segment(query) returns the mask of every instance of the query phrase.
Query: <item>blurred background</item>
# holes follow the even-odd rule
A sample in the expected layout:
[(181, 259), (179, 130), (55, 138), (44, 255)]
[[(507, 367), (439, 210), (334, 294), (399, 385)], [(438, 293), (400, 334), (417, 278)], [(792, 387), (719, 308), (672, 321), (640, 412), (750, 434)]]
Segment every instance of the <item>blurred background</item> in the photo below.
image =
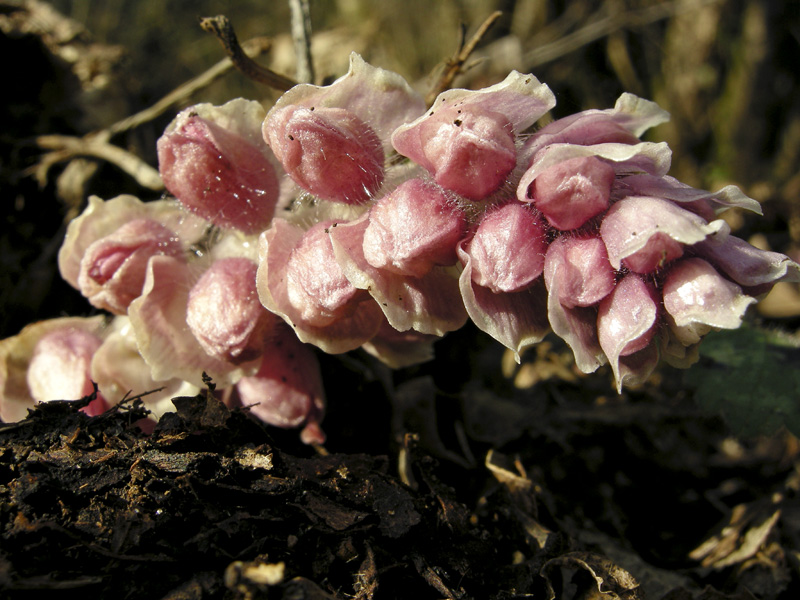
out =
[[(317, 83), (346, 73), (350, 51), (357, 51), (371, 64), (398, 71), (425, 95), (449, 59), (457, 53), (464, 31), (467, 39), (494, 10), (503, 13), (481, 41), (455, 86), (477, 88), (501, 81), (511, 69), (532, 73), (551, 87), (558, 100), (554, 118), (589, 108), (610, 108), (625, 90), (657, 102), (672, 114), (672, 121), (649, 132), (647, 139), (669, 142), (674, 154), (671, 174), (693, 186), (713, 190), (733, 182), (764, 205), (764, 218), (731, 210), (726, 217), (741, 238), (800, 258), (800, 2), (757, 0), (454, 0), (387, 2), (360, 0), (310, 0)], [(89, 305), (61, 281), (54, 263), (68, 217), (80, 211), (88, 193), (108, 198), (128, 192), (146, 199), (161, 196), (110, 164), (51, 151), (46, 157), (35, 136), (55, 134), (78, 136), (103, 129), (149, 106), (185, 82), (201, 74), (225, 56), (218, 41), (199, 27), (198, 17), (226, 14), (241, 41), (267, 35), (271, 48), (256, 60), (293, 77), (294, 61), (287, 1), (133, 1), (54, 0), (50, 3), (0, 0), (0, 43), (10, 85), (0, 102), (0, 196), (3, 224), (0, 234), (0, 339), (15, 334), (30, 321), (58, 316), (90, 314)], [(240, 96), (272, 103), (278, 94), (232, 70), (157, 118), (111, 136), (109, 141), (156, 167), (155, 141), (178, 109), (197, 102), (221, 103)], [(764, 315), (793, 330), (800, 326), (797, 288), (787, 285), (761, 306)]]

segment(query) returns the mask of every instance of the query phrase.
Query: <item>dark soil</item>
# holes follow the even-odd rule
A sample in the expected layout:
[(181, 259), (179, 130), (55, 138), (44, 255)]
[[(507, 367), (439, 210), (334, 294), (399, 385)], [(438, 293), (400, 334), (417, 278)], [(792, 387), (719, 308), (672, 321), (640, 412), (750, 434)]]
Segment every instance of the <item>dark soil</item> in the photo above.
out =
[[(796, 438), (784, 433), (750, 442), (734, 441), (719, 418), (697, 411), (686, 397), (669, 399), (644, 391), (621, 399), (581, 384), (550, 383), (533, 393), (468, 384), (455, 394), (427, 373), (412, 372), (389, 393), (368, 376), (370, 365), (354, 354), (340, 379), (346, 391), (331, 399), (329, 449), (362, 447), (362, 453), (327, 453), (300, 445), (295, 432), (264, 427), (241, 411), (229, 411), (210, 394), (173, 400), (177, 411), (164, 415), (150, 436), (135, 425), (146, 414), (137, 399), (93, 419), (78, 411), (81, 401), (41, 404), (25, 421), (0, 428), (0, 587), (8, 599), (75, 589), (98, 598), (351, 598), (370, 599), (653, 598), (657, 599), (794, 598), (800, 591), (796, 551), (800, 532)], [(394, 409), (394, 425), (389, 432), (388, 408)], [(345, 417), (352, 427), (335, 427)], [(439, 371), (454, 365), (440, 360)]]

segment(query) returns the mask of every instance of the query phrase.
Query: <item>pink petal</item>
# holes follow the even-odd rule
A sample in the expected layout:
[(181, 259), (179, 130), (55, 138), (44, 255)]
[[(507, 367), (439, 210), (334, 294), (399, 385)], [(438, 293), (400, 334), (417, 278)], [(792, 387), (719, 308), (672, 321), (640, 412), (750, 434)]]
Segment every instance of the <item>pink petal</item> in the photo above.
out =
[(570, 307), (564, 305), (558, 300), (561, 295), (560, 287), (563, 280), (559, 271), (565, 266), (562, 261), (554, 260), (553, 265), (554, 270), (547, 286), (547, 317), (554, 333), (564, 340), (572, 349), (577, 367), (584, 373), (591, 373), (606, 362), (606, 358), (599, 344), (597, 332), (597, 308), (576, 306)]
[(41, 321), (27, 325), (15, 336), (0, 341), (0, 419), (7, 423), (18, 421), (25, 418), (29, 409), (34, 408), (35, 402), (28, 384), (28, 367), (35, 348), (40, 339), (55, 331), (79, 329), (93, 336), (104, 336), (104, 325), (106, 318), (101, 315), (89, 318), (68, 317)]
[(384, 154), (380, 139), (368, 125), (347, 109), (289, 105), (279, 109), (273, 109), (264, 125), (264, 137), (290, 177), (302, 188), (312, 194), (324, 199), (351, 204), (363, 203), (372, 197), (382, 185), (384, 177)]
[(561, 236), (553, 241), (547, 250), (544, 266), (544, 275), (546, 284), (549, 290), (553, 288), (554, 280), (558, 277), (558, 295), (553, 297), (566, 308), (573, 308), (577, 306), (590, 306), (596, 304), (611, 292), (615, 283), (615, 274), (608, 260), (605, 246), (599, 237), (579, 238)]
[[(34, 347), (27, 370), (27, 380), (32, 398), (39, 403), (54, 400), (77, 400), (91, 394), (94, 390), (90, 370), (92, 357), (103, 342), (100, 337), (82, 328), (65, 327), (52, 330), (41, 337)], [(82, 410), (91, 416), (99, 415), (109, 407), (103, 396), (99, 396)]]
[[(381, 310), (366, 292), (358, 291), (351, 293), (355, 288), (342, 279), (341, 269), (333, 256), (328, 255), (330, 240), (319, 238), (317, 251), (321, 261), (315, 266), (313, 260), (296, 259), (294, 268), (289, 269), (289, 263), (303, 241), (305, 232), (282, 219), (276, 219), (270, 229), (262, 233), (259, 239), (259, 264), (256, 281), (260, 301), (269, 310), (282, 318), (293, 327), (301, 341), (311, 343), (329, 353), (342, 353), (357, 348), (375, 335), (383, 319)], [(312, 294), (303, 289), (303, 281), (307, 281)], [(325, 305), (335, 311), (325, 310)]]
[[(218, 108), (202, 105), (189, 108), (180, 113), (157, 142), (159, 169), (166, 188), (191, 212), (223, 228), (237, 229), (247, 234), (258, 233), (267, 227), (274, 213), (280, 190), (269, 150), (263, 142), (250, 132), (244, 134), (241, 127), (231, 127), (231, 113), (239, 110), (249, 115), (252, 111), (248, 102), (239, 99)], [(260, 121), (250, 122), (256, 131), (260, 131)]]
[(541, 220), (523, 204), (512, 202), (485, 213), (473, 237), (466, 245), (465, 250), (471, 261), (472, 280), (478, 285), (488, 288), (497, 293), (519, 291), (530, 285), (542, 272), (547, 245), (546, 232)]
[(420, 278), (436, 265), (453, 265), (457, 259), (455, 247), (465, 234), (466, 220), (462, 210), (448, 200), (441, 190), (418, 179), (412, 179), (403, 183), (392, 192), (378, 201), (370, 210), (369, 223), (364, 234), (363, 249), (365, 259), (373, 267)]
[(677, 327), (688, 327), (698, 324), (719, 328), (732, 329), (738, 328), (749, 305), (755, 302), (754, 298), (743, 294), (740, 287), (726, 279), (707, 262), (698, 258), (690, 258), (675, 263), (669, 271), (663, 285), (664, 307), (674, 320)]
[(184, 250), (201, 238), (208, 226), (207, 222), (187, 212), (175, 200), (163, 200), (144, 203), (134, 196), (122, 195), (105, 202), (97, 196), (91, 196), (83, 213), (69, 223), (66, 236), (58, 255), (59, 269), (63, 278), (75, 288), (80, 290), (79, 279), (81, 264), (88, 248), (99, 240), (113, 234), (128, 222), (141, 219), (157, 222), (174, 234)]
[(306, 231), (292, 251), (285, 270), (287, 296), (290, 302), (299, 315), (300, 319), (314, 326), (325, 326), (336, 320), (349, 310), (352, 305), (352, 301), (358, 294), (358, 290), (351, 284), (337, 261), (328, 233), (333, 222), (322, 222), (316, 224)]
[(218, 357), (208, 355), (195, 337), (186, 322), (189, 291), (200, 277), (199, 268), (192, 268), (174, 258), (165, 256), (153, 256), (150, 261), (142, 295), (131, 303), (128, 313), (141, 355), (150, 367), (152, 380), (161, 381), (177, 378), (203, 388), (202, 373), (206, 372), (218, 386), (224, 387), (238, 380), (243, 374), (253, 370), (256, 366), (253, 362), (237, 365)]
[(654, 291), (638, 275), (628, 274), (618, 283), (613, 292), (602, 301), (599, 306), (597, 324), (599, 342), (612, 368), (619, 389), (622, 384), (622, 372), (620, 364), (620, 357), (628, 356), (645, 349), (651, 341), (655, 332), (658, 314), (658, 305), (654, 298)]
[(552, 122), (534, 134), (526, 144), (528, 152), (534, 153), (548, 145), (564, 143), (590, 146), (603, 143), (637, 144), (639, 136), (648, 129), (669, 120), (669, 114), (653, 102), (639, 98), (626, 92), (617, 101), (613, 110), (587, 110)]
[(260, 357), (265, 339), (277, 323), (277, 317), (264, 309), (259, 300), (255, 285), (257, 266), (255, 262), (243, 257), (231, 257), (217, 260), (206, 270), (190, 291), (188, 297), (186, 322), (197, 340), (208, 355), (238, 364)]
[(364, 236), (368, 226), (368, 214), (361, 219), (329, 229), (336, 257), (346, 277), (357, 288), (367, 290), (379, 306), (392, 327), (400, 331), (412, 329), (421, 333), (440, 336), (463, 326), (467, 317), (460, 300), (457, 278), (444, 267), (434, 267), (420, 278), (398, 274), (386, 269), (378, 269), (369, 264), (364, 256)]
[(697, 253), (712, 262), (727, 275), (742, 286), (752, 288), (773, 284), (779, 281), (800, 282), (800, 265), (783, 254), (758, 249), (745, 241), (730, 234), (730, 227), (722, 221), (723, 225), (717, 235), (709, 237), (695, 246)]
[(274, 338), (265, 347), (260, 369), (254, 375), (242, 377), (235, 386), (242, 405), (249, 407), (250, 413), (269, 424), (284, 428), (291, 428), (307, 425), (302, 435), (306, 443), (323, 443), (325, 438), (318, 426), (324, 412), (325, 398), (317, 357), (309, 347), (301, 343), (290, 329), (284, 326), (278, 329)]
[(520, 291), (495, 293), (491, 289), (476, 284), (473, 275), (473, 260), (461, 244), (458, 250), (460, 259), (465, 264), (459, 280), (459, 286), (465, 308), (470, 318), (477, 327), (514, 352), (518, 363), (523, 351), (541, 341), (550, 330), (546, 312), (546, 291), (540, 280)]
[(183, 259), (183, 248), (176, 234), (153, 219), (138, 218), (125, 223), (113, 233), (94, 242), (87, 249), (81, 261), (78, 283), (82, 294), (95, 306), (119, 315), (126, 313), (129, 303), (141, 294), (147, 265), (150, 257), (158, 254), (171, 256), (179, 259)]
[(93, 356), (91, 366), (92, 379), (97, 382), (100, 391), (104, 397), (117, 402), (124, 397), (145, 394), (142, 399), (152, 418), (157, 419), (166, 412), (174, 411), (172, 398), (180, 396), (192, 396), (197, 394), (200, 388), (178, 379), (157, 382), (153, 380), (150, 368), (139, 353), (134, 332), (127, 317), (116, 317), (111, 325), (103, 343)]
[(614, 143), (604, 143), (588, 146), (561, 143), (545, 146), (535, 156), (530, 166), (523, 175), (517, 188), (517, 198), (523, 202), (533, 202), (535, 193), (532, 183), (544, 172), (558, 164), (572, 159), (593, 157), (602, 159), (613, 167), (617, 178), (628, 176), (632, 174), (647, 173), (659, 176), (665, 175), (668, 171), (671, 163), (671, 151), (666, 143), (657, 143), (644, 142), (633, 145)]
[(415, 92), (401, 76), (393, 72), (369, 65), (356, 53), (351, 53), (350, 58), (350, 68), (347, 74), (341, 77), (328, 86), (316, 86), (308, 84), (296, 85), (280, 97), (267, 116), (267, 121), (271, 120), (273, 113), (290, 106), (303, 107), (308, 109), (329, 108), (341, 108), (346, 109), (369, 127), (382, 142), (384, 153), (388, 153), (391, 149), (389, 138), (392, 132), (399, 126), (415, 119), (425, 111), (425, 103), (421, 96)]
[(555, 105), (555, 100), (550, 90), (533, 76), (512, 72), (502, 83), (480, 90), (449, 90), (438, 97), (429, 113), (413, 122), (399, 127), (392, 136), (392, 142), (397, 151), (413, 160), (432, 173), (437, 183), (471, 200), (481, 200), (501, 187), (517, 164), (516, 137)]
[(645, 382), (655, 369), (659, 361), (659, 349), (655, 343), (650, 344), (637, 352), (619, 358), (619, 363), (615, 375), (618, 391), (620, 394), (623, 387), (637, 385)]
[(650, 237), (644, 247), (622, 260), (622, 265), (632, 271), (641, 274), (647, 274), (663, 268), (669, 263), (683, 256), (683, 246), (665, 233), (657, 232)]
[(384, 321), (378, 333), (369, 341), (362, 345), (362, 349), (391, 368), (396, 369), (403, 368), (434, 359), (434, 350), (433, 345), (440, 337), (427, 334), (422, 334), (413, 330), (399, 331), (390, 325), (388, 321)]
[(721, 209), (733, 207), (737, 207), (752, 211), (760, 215), (762, 211), (759, 203), (755, 200), (746, 196), (739, 188), (733, 185), (726, 186), (715, 192), (710, 192), (693, 188), (670, 176), (662, 176), (658, 177), (648, 174), (637, 174), (627, 177), (624, 181), (625, 187), (629, 190), (631, 195), (655, 196), (676, 202), (690, 204), (704, 201), (708, 202), (713, 206)]
[(534, 205), (544, 214), (550, 224), (561, 230), (569, 230), (581, 227), (590, 219), (608, 209), (611, 187), (615, 180), (615, 171), (611, 165), (592, 156), (573, 158), (557, 164), (543, 171), (533, 183), (532, 193)]
[[(599, 231), (607, 248), (610, 262), (615, 269), (619, 269), (623, 260), (648, 247), (650, 240), (658, 234), (663, 234), (683, 245), (692, 245), (719, 231), (722, 225), (720, 221), (708, 223), (701, 217), (670, 201), (649, 197), (626, 197), (614, 204), (604, 218)], [(663, 250), (666, 254), (665, 259), (675, 252), (657, 238), (646, 252), (656, 251), (656, 255)]]

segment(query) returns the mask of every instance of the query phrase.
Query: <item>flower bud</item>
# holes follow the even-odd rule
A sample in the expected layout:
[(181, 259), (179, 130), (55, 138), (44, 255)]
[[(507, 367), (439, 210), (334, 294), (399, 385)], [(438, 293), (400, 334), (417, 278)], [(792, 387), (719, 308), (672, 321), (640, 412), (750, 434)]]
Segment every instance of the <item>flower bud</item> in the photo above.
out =
[(544, 266), (544, 275), (548, 290), (552, 289), (554, 277), (558, 277), (558, 302), (569, 308), (594, 305), (608, 295), (614, 287), (615, 281), (614, 272), (609, 262), (605, 246), (599, 237), (577, 238), (562, 236), (553, 241), (547, 249)]
[(188, 297), (186, 321), (195, 337), (207, 354), (238, 364), (254, 359), (261, 354), (265, 336), (275, 324), (275, 317), (263, 308), (259, 300), (255, 285), (257, 264), (248, 258), (234, 257), (220, 259), (214, 262), (191, 289)]
[(360, 204), (369, 199), (382, 185), (384, 177), (384, 154), (381, 142), (372, 128), (350, 111), (344, 108), (309, 107), (290, 105), (271, 112), (263, 127), (264, 138), (290, 177), (303, 189), (320, 198), (348, 204)]
[(301, 319), (317, 327), (328, 325), (349, 311), (351, 303), (360, 293), (347, 279), (337, 261), (326, 228), (332, 225), (332, 222), (323, 222), (315, 225), (304, 234), (298, 245), (292, 252), (285, 270), (286, 286), (289, 302), (299, 313)]
[(491, 289), (494, 293), (519, 291), (527, 287), (542, 274), (547, 246), (546, 233), (543, 224), (531, 210), (521, 203), (511, 202), (489, 212), (484, 216), (466, 250), (472, 260), (472, 279), (476, 284)]
[[(190, 211), (222, 228), (237, 229), (247, 234), (254, 234), (266, 229), (273, 216), (279, 193), (279, 187), (275, 170), (268, 157), (269, 151), (261, 141), (251, 139), (233, 129), (228, 129), (218, 124), (211, 118), (205, 118), (192, 109), (187, 109), (176, 118), (157, 143), (159, 168), (165, 187)], [(210, 107), (202, 110), (203, 114), (215, 114)]]
[(422, 277), (435, 265), (452, 265), (457, 261), (456, 246), (465, 233), (466, 220), (462, 211), (448, 200), (441, 190), (414, 178), (402, 184), (390, 194), (378, 201), (370, 210), (369, 223), (364, 233), (363, 250), (366, 261), (374, 267), (401, 274)]
[(141, 294), (149, 258), (154, 255), (166, 255), (182, 259), (182, 246), (176, 235), (171, 231), (153, 219), (139, 218), (124, 224), (112, 234), (97, 240), (88, 247), (81, 261), (78, 282), (81, 293), (95, 306), (119, 315), (125, 314), (131, 301)]
[(546, 216), (549, 223), (560, 230), (569, 230), (581, 227), (590, 219), (608, 209), (611, 187), (615, 179), (615, 171), (611, 165), (593, 156), (569, 159), (548, 168), (535, 179), (532, 192), (534, 205)]
[[(101, 345), (102, 339), (80, 328), (62, 328), (53, 330), (40, 338), (33, 351), (27, 373), (27, 382), (31, 395), (35, 401), (40, 402), (55, 400), (77, 400), (89, 395), (94, 391), (90, 369), (93, 355)], [(100, 395), (82, 410), (91, 416), (104, 412), (109, 407), (104, 399)]]
[(638, 276), (634, 274), (628, 274), (616, 286), (613, 291), (600, 303), (597, 322), (599, 343), (613, 366), (621, 356), (627, 356), (645, 348), (650, 342), (655, 332), (658, 313), (658, 307), (653, 289)]

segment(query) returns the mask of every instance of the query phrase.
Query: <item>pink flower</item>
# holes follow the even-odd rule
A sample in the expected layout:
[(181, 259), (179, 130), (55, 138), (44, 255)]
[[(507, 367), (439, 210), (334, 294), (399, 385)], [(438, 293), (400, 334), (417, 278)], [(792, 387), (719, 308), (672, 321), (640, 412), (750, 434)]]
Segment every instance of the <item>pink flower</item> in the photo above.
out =
[(470, 200), (482, 200), (498, 190), (507, 180), (517, 164), (517, 139), (520, 134), (556, 104), (552, 91), (531, 75), (523, 75), (514, 71), (502, 83), (477, 91), (458, 89), (441, 93), (429, 112), (415, 121), (401, 126), (392, 134), (392, 143), (398, 152), (410, 158), (431, 173), (438, 184)]
[(612, 166), (592, 156), (569, 159), (550, 167), (541, 173), (533, 184), (533, 203), (546, 217), (549, 223), (560, 230), (576, 229), (584, 225), (587, 221), (608, 209), (611, 187), (615, 180), (615, 172)]
[[(202, 373), (206, 372), (220, 388), (226, 387), (257, 368), (258, 356), (250, 356), (249, 362), (231, 361), (228, 354), (236, 343), (215, 345), (206, 340), (206, 345), (216, 352), (209, 354), (194, 334), (187, 321), (190, 292), (203, 274), (202, 265), (194, 264), (190, 265), (167, 256), (153, 256), (149, 262), (142, 295), (131, 303), (128, 313), (140, 354), (151, 369), (151, 378), (155, 381), (167, 381), (177, 378), (203, 388)], [(205, 309), (207, 317), (223, 320), (222, 316), (211, 317), (214, 308), (225, 309), (220, 304), (207, 303), (202, 308), (194, 307), (198, 313)], [(214, 325), (210, 323), (200, 332), (212, 337), (208, 330)], [(240, 299), (231, 299), (233, 306), (239, 303)]]
[(88, 247), (81, 261), (78, 283), (81, 293), (95, 306), (119, 315), (125, 314), (131, 301), (141, 294), (148, 260), (155, 255), (166, 255), (183, 260), (183, 248), (175, 233), (153, 219), (140, 218), (132, 220), (124, 224), (112, 234), (96, 241)]
[(306, 443), (323, 444), (326, 438), (319, 425), (324, 413), (325, 399), (317, 358), (311, 349), (299, 341), (289, 328), (284, 326), (276, 329), (274, 336), (264, 348), (264, 356), (257, 372), (238, 381), (235, 387), (241, 405), (248, 407), (251, 413), (264, 422), (283, 428), (304, 427), (300, 438)]
[(465, 244), (464, 249), (471, 259), (472, 279), (476, 284), (491, 289), (494, 293), (519, 291), (527, 287), (540, 276), (544, 267), (545, 255), (547, 248), (546, 230), (540, 218), (523, 204), (516, 202), (510, 202), (486, 213), (480, 222), (472, 238)]
[(143, 394), (142, 399), (151, 419), (159, 419), (164, 413), (174, 410), (172, 398), (182, 396), (193, 396), (199, 393), (200, 388), (178, 378), (156, 381), (152, 378), (151, 370), (139, 352), (132, 326), (128, 317), (121, 316), (114, 319), (103, 332), (104, 338), (103, 344), (96, 350), (92, 359), (91, 371), (92, 379), (96, 382), (103, 397), (116, 402), (127, 396)]
[(369, 213), (368, 224), (364, 232), (363, 249), (365, 259), (372, 267), (389, 270), (395, 273), (420, 277), (426, 274), (435, 266), (454, 265), (457, 259), (455, 247), (465, 234), (466, 218), (461, 209), (437, 188), (418, 179), (410, 179), (372, 205)]
[(220, 107), (202, 104), (185, 109), (172, 122), (157, 143), (160, 173), (166, 187), (188, 210), (222, 228), (236, 229), (247, 234), (255, 234), (265, 230), (273, 216), (279, 195), (279, 186), (270, 151), (260, 137), (260, 125), (265, 112), (258, 102), (236, 99)]
[(652, 359), (640, 362), (633, 368), (626, 368), (623, 358), (647, 349), (652, 340), (657, 328), (659, 309), (656, 292), (636, 274), (627, 274), (617, 285), (611, 293), (601, 301), (598, 312), (597, 325), (599, 343), (611, 366), (620, 392), (624, 384), (641, 382), (648, 376), (656, 364), (658, 356), (654, 346), (651, 352)]
[(398, 74), (369, 66), (355, 52), (351, 57), (349, 72), (329, 86), (321, 87), (305, 84), (297, 85), (283, 95), (269, 112), (263, 126), (263, 136), (293, 181), (304, 190), (322, 199), (349, 204), (360, 204), (374, 197), (384, 182), (384, 158), (389, 146), (388, 137), (397, 126), (424, 111), (423, 101)]
[(721, 229), (724, 222), (720, 220), (709, 223), (702, 217), (669, 200), (658, 198), (629, 196), (615, 203), (605, 216), (600, 227), (600, 233), (607, 248), (611, 265), (616, 269), (625, 266), (637, 272), (648, 273), (683, 255), (683, 246), (697, 244)]
[(281, 317), (292, 326), (301, 341), (311, 343), (330, 353), (344, 352), (355, 349), (375, 335), (382, 321), (382, 313), (368, 293), (353, 286), (344, 274), (335, 256), (327, 230), (336, 226), (336, 221), (322, 221), (306, 231), (281, 219), (275, 219), (272, 227), (259, 237), (259, 263), (256, 282), (260, 300), (267, 309)]
[[(425, 334), (440, 336), (463, 326), (467, 317), (459, 298), (456, 275), (449, 268), (432, 264), (431, 255), (424, 257), (425, 252), (424, 245), (417, 259), (415, 269), (427, 264), (427, 270), (420, 276), (398, 273), (396, 269), (374, 267), (369, 261), (380, 263), (380, 253), (367, 254), (374, 249), (366, 242), (366, 233), (370, 225), (370, 212), (359, 219), (329, 229), (330, 240), (338, 263), (343, 274), (351, 285), (374, 299), (374, 306), (383, 312), (390, 325), (399, 331), (413, 330)], [(456, 211), (443, 218), (451, 225), (460, 221)], [(459, 225), (454, 225), (450, 232), (445, 232), (444, 240), (448, 240)], [(435, 240), (435, 234), (429, 230), (425, 236), (430, 241)], [(430, 250), (438, 245), (441, 253), (440, 239), (426, 250)], [(426, 225), (420, 224), (423, 230)]]
[(615, 274), (609, 262), (605, 245), (600, 237), (575, 238), (563, 236), (558, 238), (548, 247), (544, 263), (545, 281), (549, 289), (553, 289), (556, 277), (558, 280), (558, 292), (553, 298), (568, 309), (578, 306), (594, 306), (615, 288)]
[(467, 238), (458, 247), (459, 257), (464, 266), (459, 282), (463, 302), (469, 316), (478, 327), (514, 351), (517, 356), (526, 348), (542, 340), (549, 330), (545, 308), (546, 296), (541, 279), (547, 246), (546, 230), (540, 217), (523, 204), (512, 201), (486, 213), (471, 238)]
[(206, 222), (186, 212), (174, 201), (143, 202), (133, 196), (123, 195), (107, 201), (92, 195), (84, 212), (70, 223), (58, 256), (59, 269), (63, 278), (87, 297), (95, 306), (106, 309), (116, 314), (124, 314), (132, 299), (140, 295), (149, 258), (156, 255), (167, 255), (182, 260), (192, 244), (199, 240), (207, 226)]
[(264, 309), (259, 301), (255, 284), (257, 264), (244, 256), (218, 259), (207, 269), (190, 290), (188, 296), (186, 322), (195, 337), (207, 354), (237, 364), (252, 360), (262, 355), (265, 338), (269, 336), (277, 321), (275, 316)]
[(342, 108), (310, 107), (290, 105), (270, 113), (269, 127), (265, 127), (265, 138), (289, 175), (301, 188), (320, 198), (350, 204), (359, 204), (373, 196), (382, 185), (384, 177), (384, 155), (380, 140), (371, 128), (350, 111)]
[[(35, 345), (27, 370), (27, 380), (32, 398), (39, 403), (54, 400), (78, 400), (91, 394), (94, 390), (91, 375), (91, 364), (93, 356), (102, 343), (101, 338), (85, 329), (76, 327), (56, 328), (42, 336)], [(99, 395), (82, 410), (91, 416), (99, 415), (109, 407), (103, 396)]]

